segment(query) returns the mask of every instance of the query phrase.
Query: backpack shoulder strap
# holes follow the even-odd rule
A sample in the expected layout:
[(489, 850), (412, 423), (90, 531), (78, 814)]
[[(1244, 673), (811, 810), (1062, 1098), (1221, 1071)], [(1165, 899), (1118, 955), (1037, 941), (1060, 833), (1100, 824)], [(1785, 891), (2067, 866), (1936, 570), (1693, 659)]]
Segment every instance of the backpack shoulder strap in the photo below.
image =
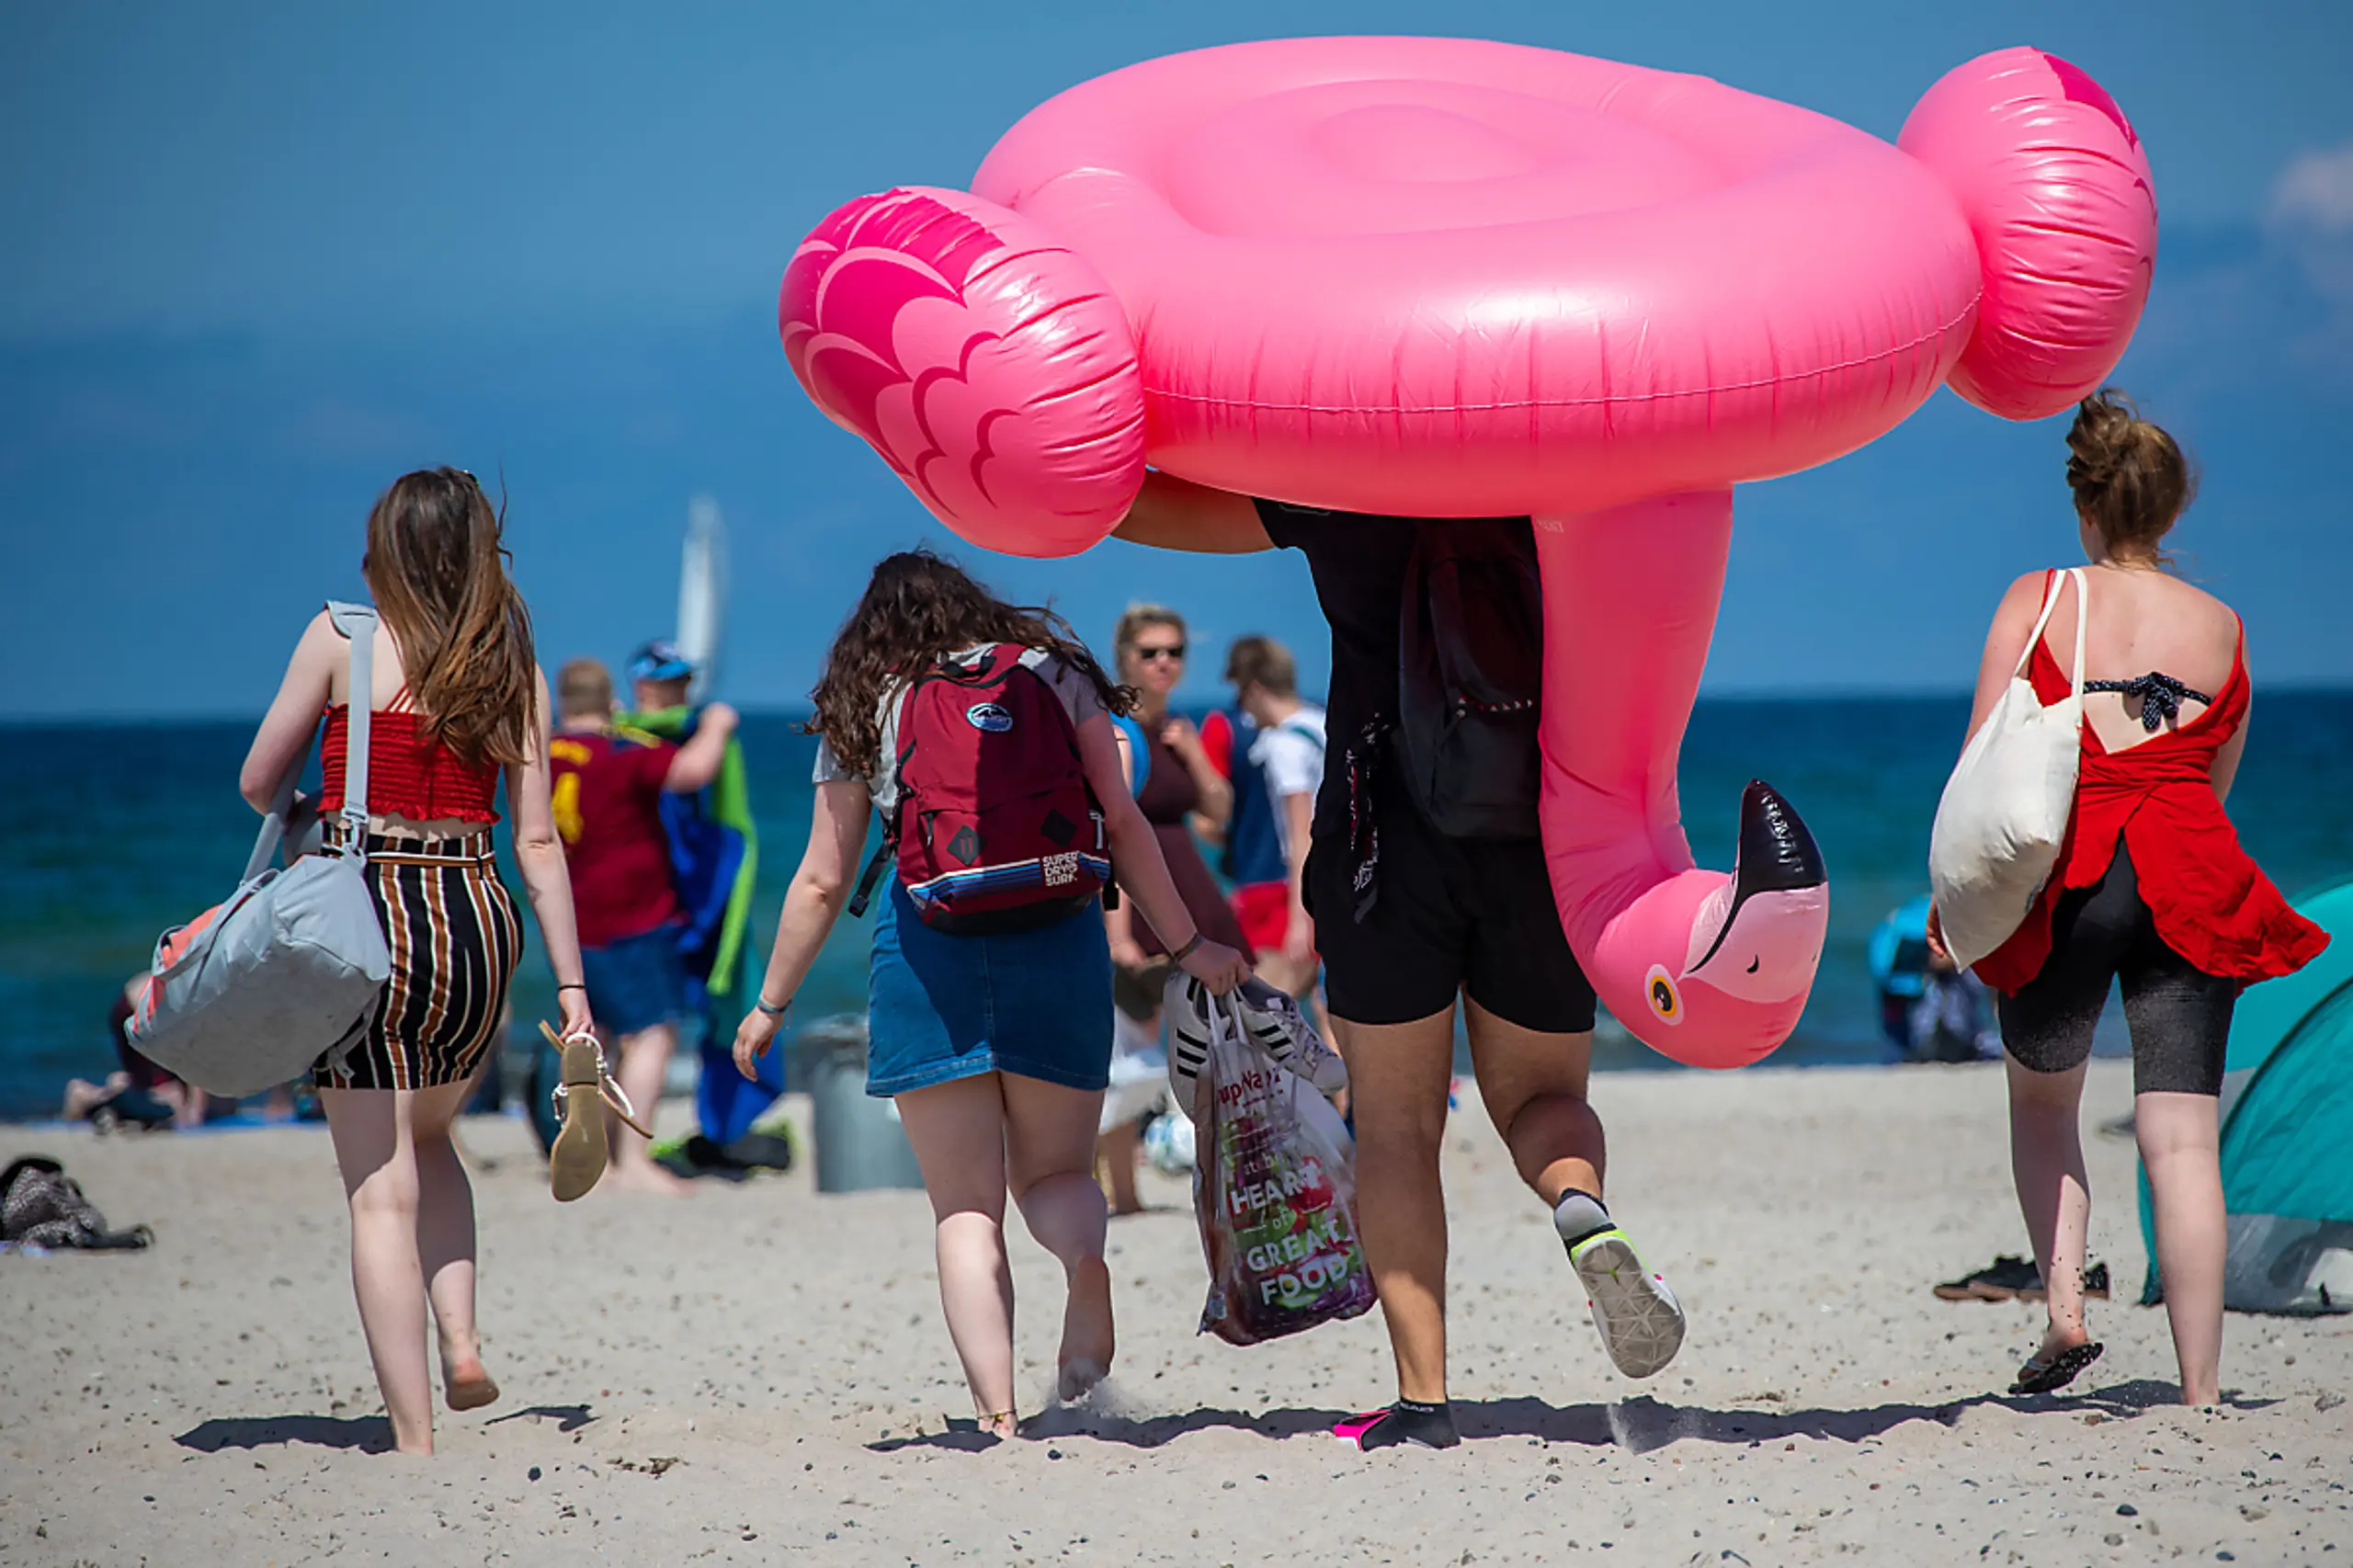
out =
[(845, 912), (852, 918), (863, 918), (885, 867), (896, 855), (899, 835), (899, 809), (905, 798), (898, 778), (900, 722), (909, 698), (935, 676), (927, 672), (904, 683), (887, 682), (878, 702), (878, 749), (874, 774), (870, 780), (870, 790), (888, 779), (892, 805), (883, 811), (880, 792), (875, 793), (875, 805), (881, 821), (881, 839), (867, 864)]
[(1011, 660), (1005, 657), (1010, 645), (1003, 643), (989, 643), (977, 648), (975, 657), (968, 663), (950, 656), (944, 656), (930, 669), (910, 683), (910, 687), (942, 680), (960, 685), (971, 686), (985, 684), (1000, 676), (1013, 664), (1028, 665), (1027, 650), (1014, 649)]

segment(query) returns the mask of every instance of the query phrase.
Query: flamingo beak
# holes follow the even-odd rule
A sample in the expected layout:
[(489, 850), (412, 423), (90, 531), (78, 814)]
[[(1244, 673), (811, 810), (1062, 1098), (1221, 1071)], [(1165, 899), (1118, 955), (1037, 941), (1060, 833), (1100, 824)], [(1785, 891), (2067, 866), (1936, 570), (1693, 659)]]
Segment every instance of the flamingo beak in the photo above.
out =
[(1828, 898), (1826, 869), (1816, 840), (1787, 800), (1767, 783), (1752, 779), (1743, 795), (1741, 829), (1733, 874), (1717, 898), (1722, 915), (1694, 921), (1694, 955), (1682, 978), (1751, 1003), (1767, 1004), (1803, 996), (1812, 981), (1826, 930)]

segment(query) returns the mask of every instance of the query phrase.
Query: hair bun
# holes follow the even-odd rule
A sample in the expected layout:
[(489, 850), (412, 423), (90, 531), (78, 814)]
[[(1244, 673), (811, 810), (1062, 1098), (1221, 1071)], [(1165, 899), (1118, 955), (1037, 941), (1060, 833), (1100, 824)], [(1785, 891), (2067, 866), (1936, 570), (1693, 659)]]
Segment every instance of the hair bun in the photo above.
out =
[(2078, 488), (2102, 488), (2113, 482), (2126, 459), (2142, 444), (2140, 437), (2145, 426), (2131, 403), (2120, 392), (2106, 388), (2082, 400), (2067, 439), (2071, 453), (2068, 470), (2070, 483)]
[(2068, 475), (2071, 485), (2078, 489), (2104, 489), (2115, 479), (2120, 461), (2119, 455), (2111, 449), (2088, 458), (2080, 454), (2071, 456), (2068, 465)]
[(2163, 428), (2141, 417), (2130, 400), (2111, 387), (2082, 399), (2067, 437), (2070, 453), (2066, 474), (2078, 511), (2096, 523), (2110, 546), (2154, 545), (2194, 495), (2195, 483), (2179, 447)]

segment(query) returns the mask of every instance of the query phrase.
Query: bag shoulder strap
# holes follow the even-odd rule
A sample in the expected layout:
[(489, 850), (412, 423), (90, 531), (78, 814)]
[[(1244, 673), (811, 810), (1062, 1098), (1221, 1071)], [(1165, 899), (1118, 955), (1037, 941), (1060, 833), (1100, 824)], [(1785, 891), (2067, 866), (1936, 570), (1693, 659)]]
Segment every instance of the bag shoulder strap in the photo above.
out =
[[(2040, 642), (2066, 580), (2076, 580), (2080, 596), (2079, 569), (2067, 569), (2064, 573), (2052, 571), (2047, 583), (2039, 616), (2013, 671), (2013, 679), (2024, 675), (2029, 665), (2035, 649)], [(2080, 685), (2080, 648), (2079, 644), (2077, 678)], [(2079, 635), (2083, 617), (2079, 611)], [(2085, 602), (2079, 597), (2079, 607)]]
[[(350, 686), (363, 699), (347, 707), (347, 744), (345, 819), (349, 825), (357, 801), (357, 820), (352, 854), (363, 855), (368, 816), (366, 801), (369, 727), (369, 694), (372, 674), (372, 633), (378, 619), (372, 607), (331, 600), (325, 608), (335, 629), (352, 642)], [(267, 869), (286, 838), (299, 782), (311, 755), (307, 744), (278, 782), (241, 881), (249, 881)]]
[(378, 624), (378, 614), (371, 606), (331, 600), (326, 608), (333, 624), (349, 642), (346, 782), (342, 817), (354, 855), (363, 855), (369, 817), (368, 798), (371, 715), (373, 635)]
[(2070, 568), (2066, 574), (2075, 585), (2077, 599), (2077, 625), (2075, 642), (2073, 677), (2073, 694), (2077, 699), (2083, 696), (2085, 685), (2086, 638), (2089, 609), (2087, 579), (2082, 568)]

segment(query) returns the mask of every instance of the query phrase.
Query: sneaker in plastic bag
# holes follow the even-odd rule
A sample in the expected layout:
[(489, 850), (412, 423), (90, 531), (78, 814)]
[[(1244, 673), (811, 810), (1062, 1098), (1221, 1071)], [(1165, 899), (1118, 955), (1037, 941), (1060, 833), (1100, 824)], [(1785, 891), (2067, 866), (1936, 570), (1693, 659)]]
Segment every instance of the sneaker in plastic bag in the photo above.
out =
[(1211, 998), (1206, 988), (1179, 970), (1170, 973), (1164, 993), (1164, 1010), (1168, 1025), (1169, 1040), (1167, 1075), (1172, 1099), (1188, 1119), (1198, 1120), (1197, 1103), (1199, 1075), (1207, 1063), (1211, 1029), (1210, 1012)]
[[(1233, 1012), (1250, 1043), (1271, 1061), (1328, 1096), (1347, 1087), (1348, 1076), (1340, 1057), (1321, 1040), (1291, 997), (1255, 977), (1235, 993)], [(1168, 1077), (1173, 1099), (1189, 1119), (1194, 1117), (1199, 1074), (1207, 1061), (1212, 1028), (1211, 1014), (1215, 999), (1200, 983), (1179, 971), (1171, 976), (1165, 994), (1165, 1010), (1169, 1022)]]
[(1321, 1040), (1293, 997), (1262, 980), (1252, 978), (1236, 992), (1237, 1010), (1248, 1038), (1268, 1057), (1328, 1096), (1347, 1088), (1347, 1073), (1342, 1059)]

